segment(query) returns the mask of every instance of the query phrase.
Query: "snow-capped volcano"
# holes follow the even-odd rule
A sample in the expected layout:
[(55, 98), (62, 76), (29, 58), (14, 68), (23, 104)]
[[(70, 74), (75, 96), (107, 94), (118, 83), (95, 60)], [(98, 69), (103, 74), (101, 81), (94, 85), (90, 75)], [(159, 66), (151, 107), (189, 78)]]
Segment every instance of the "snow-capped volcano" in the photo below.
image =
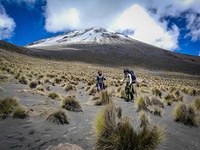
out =
[(62, 46), (72, 44), (105, 44), (118, 43), (122, 43), (134, 40), (120, 33), (112, 32), (105, 30), (107, 29), (99, 28), (88, 28), (90, 29), (79, 30), (81, 31), (76, 31), (68, 33), (53, 37), (37, 41), (27, 45), (24, 47), (35, 48), (40, 48), (48, 46), (53, 46), (57, 45), (58, 46)]

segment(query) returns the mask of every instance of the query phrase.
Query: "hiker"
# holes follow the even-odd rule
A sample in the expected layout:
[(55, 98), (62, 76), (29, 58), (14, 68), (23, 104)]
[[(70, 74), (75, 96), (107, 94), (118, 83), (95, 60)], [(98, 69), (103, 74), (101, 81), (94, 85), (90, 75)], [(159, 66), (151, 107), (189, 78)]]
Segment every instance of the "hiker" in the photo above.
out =
[(125, 81), (126, 83), (125, 89), (126, 97), (126, 101), (129, 101), (129, 98), (132, 102), (134, 99), (134, 95), (132, 95), (136, 92), (134, 92), (133, 83), (136, 83), (136, 78), (133, 71), (129, 71), (129, 69), (124, 69), (124, 76), (122, 80), (121, 81), (121, 82)]
[(102, 76), (102, 72), (100, 69), (98, 72), (97, 81), (97, 85), (96, 83), (98, 93), (100, 90), (104, 90), (105, 88), (104, 80), (106, 80), (104, 76), (103, 74)]

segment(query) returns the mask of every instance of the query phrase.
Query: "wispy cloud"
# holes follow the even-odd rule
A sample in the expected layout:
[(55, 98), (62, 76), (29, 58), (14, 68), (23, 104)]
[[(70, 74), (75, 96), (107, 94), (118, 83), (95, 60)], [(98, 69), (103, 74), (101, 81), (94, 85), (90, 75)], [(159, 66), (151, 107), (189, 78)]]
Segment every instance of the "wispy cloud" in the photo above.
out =
[(16, 26), (16, 25), (13, 19), (8, 16), (5, 11), (4, 7), (0, 4), (0, 40), (4, 39), (8, 39), (8, 38), (12, 37), (13, 33), (14, 35), (14, 30)]

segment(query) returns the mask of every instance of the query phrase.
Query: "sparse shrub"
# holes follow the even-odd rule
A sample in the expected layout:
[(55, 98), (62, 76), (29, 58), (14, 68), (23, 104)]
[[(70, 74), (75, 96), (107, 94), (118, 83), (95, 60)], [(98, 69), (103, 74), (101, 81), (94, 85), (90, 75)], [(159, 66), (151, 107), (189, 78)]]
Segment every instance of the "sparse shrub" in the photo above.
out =
[(140, 127), (147, 127), (150, 123), (150, 116), (147, 116), (143, 110), (140, 112), (140, 116), (139, 117), (141, 122)]
[(73, 85), (69, 84), (64, 86), (64, 90), (67, 92), (71, 90), (76, 90), (76, 89)]
[(12, 117), (16, 119), (16, 118), (20, 119), (24, 119), (24, 118), (28, 117), (27, 111), (25, 107), (23, 106), (18, 106), (17, 108), (16, 106), (13, 112)]
[(90, 86), (87, 86), (85, 89), (87, 92), (90, 88)]
[(66, 110), (59, 110), (55, 111), (47, 117), (47, 120), (53, 123), (58, 124), (69, 124), (69, 117), (66, 112)]
[(97, 105), (103, 105), (108, 104), (112, 101), (111, 96), (112, 95), (109, 95), (107, 90), (103, 90), (105, 91), (101, 91), (99, 94), (100, 100), (99, 100), (94, 104)]
[(38, 85), (37, 88), (37, 90), (44, 91), (45, 91), (45, 87), (42, 85)]
[(51, 91), (52, 90), (50, 86), (45, 86), (45, 87), (47, 91)]
[(19, 72), (14, 75), (15, 79), (18, 79), (20, 77), (20, 73)]
[(120, 119), (118, 116), (118, 111), (115, 106), (114, 103), (110, 103), (101, 109), (103, 110), (99, 113), (98, 113), (95, 119), (94, 126), (95, 134), (96, 132), (95, 139), (96, 149), (99, 150), (105, 149), (110, 150), (128, 150), (132, 149), (141, 150), (153, 149), (157, 147), (157, 145), (161, 143), (163, 141), (164, 137), (163, 138), (164, 131), (163, 129), (157, 126), (150, 126), (148, 116), (147, 118), (145, 114), (144, 113), (140, 115), (141, 122), (141, 126), (138, 131), (133, 128), (130, 123), (130, 119), (127, 117)]
[(39, 75), (38, 76), (38, 80), (42, 79), (42, 78), (45, 76), (41, 74)]
[(154, 105), (158, 106), (162, 108), (164, 108), (164, 104), (157, 98), (156, 97), (152, 97), (151, 100), (151, 104)]
[(148, 87), (147, 83), (143, 82), (141, 82), (140, 84), (139, 82), (139, 87)]
[(82, 112), (83, 111), (79, 101), (74, 97), (72, 96), (68, 96), (66, 97), (62, 100), (62, 102), (61, 107), (67, 110), (77, 112)]
[(53, 99), (60, 99), (61, 98), (60, 94), (59, 94), (55, 92), (52, 92), (48, 94), (48, 97), (51, 97)]
[(178, 95), (180, 96), (175, 96), (175, 101), (183, 101), (183, 95)]
[(59, 84), (61, 81), (61, 79), (59, 78), (54, 78), (53, 84), (54, 83)]
[(196, 96), (193, 102), (194, 107), (199, 111), (200, 111), (200, 96)]
[(38, 84), (37, 82), (33, 81), (31, 83), (30, 81), (29, 87), (32, 88), (36, 88)]
[(188, 94), (192, 95), (193, 96), (197, 95), (196, 94), (196, 89), (192, 88), (190, 90), (189, 88)]
[(164, 98), (164, 99), (167, 103), (167, 105), (171, 105), (174, 100), (175, 102), (175, 98), (173, 94), (167, 94)]
[(136, 107), (137, 105), (137, 111), (139, 111), (143, 110), (148, 111), (149, 110), (147, 106), (148, 106), (148, 105), (144, 97), (145, 96), (139, 96), (137, 100)]
[(27, 77), (23, 75), (24, 76), (19, 77), (19, 79), (18, 79), (20, 83), (25, 84), (29, 83), (28, 82), (28, 81)]
[(15, 107), (18, 106), (18, 99), (16, 98), (11, 98), (7, 97), (7, 98), (0, 99), (0, 118), (5, 118), (11, 114), (14, 110)]
[(160, 107), (155, 106), (154, 109), (154, 110), (153, 114), (157, 116), (162, 116), (162, 109), (161, 111)]
[(88, 94), (91, 95), (95, 95), (95, 94), (97, 91), (96, 85), (92, 85), (88, 91)]
[(167, 90), (171, 93), (176, 90), (175, 87), (171, 87)]
[(123, 84), (121, 88), (120, 86), (117, 90), (117, 94), (118, 92), (117, 97), (124, 99), (126, 98), (125, 88), (125, 84)]
[(160, 90), (154, 87), (152, 89), (151, 87), (152, 94), (160, 97), (162, 96), (162, 94)]
[(145, 93), (150, 93), (146, 90), (148, 89), (140, 88), (140, 92)]
[(189, 125), (196, 126), (197, 122), (197, 115), (195, 111), (195, 109), (191, 104), (181, 103), (183, 102), (179, 103), (178, 103), (175, 108), (174, 110), (174, 114), (176, 118), (177, 123), (178, 122), (181, 122), (187, 125)]
[(90, 86), (94, 84), (94, 80), (91, 80), (86, 84)]

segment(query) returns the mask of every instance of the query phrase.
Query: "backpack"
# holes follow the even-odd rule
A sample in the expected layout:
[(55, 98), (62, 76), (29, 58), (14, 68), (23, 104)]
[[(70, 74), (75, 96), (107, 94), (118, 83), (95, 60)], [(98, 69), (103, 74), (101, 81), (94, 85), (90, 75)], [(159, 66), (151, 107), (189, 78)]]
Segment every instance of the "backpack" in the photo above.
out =
[(129, 73), (131, 74), (132, 82), (132, 83), (136, 83), (136, 76), (132, 70), (130, 70)]

